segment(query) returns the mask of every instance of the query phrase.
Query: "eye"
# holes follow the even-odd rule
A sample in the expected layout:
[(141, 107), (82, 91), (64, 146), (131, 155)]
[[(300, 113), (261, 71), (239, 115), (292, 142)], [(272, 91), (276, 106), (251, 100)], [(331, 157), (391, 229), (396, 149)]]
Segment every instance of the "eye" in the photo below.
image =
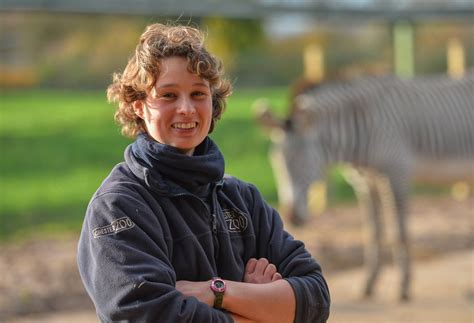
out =
[(166, 93), (159, 94), (159, 98), (168, 99), (172, 99), (176, 98), (176, 95), (174, 93), (170, 92), (164, 92)]
[(201, 91), (193, 91), (191, 95), (196, 98), (202, 98), (206, 96), (208, 96), (206, 95), (208, 94)]

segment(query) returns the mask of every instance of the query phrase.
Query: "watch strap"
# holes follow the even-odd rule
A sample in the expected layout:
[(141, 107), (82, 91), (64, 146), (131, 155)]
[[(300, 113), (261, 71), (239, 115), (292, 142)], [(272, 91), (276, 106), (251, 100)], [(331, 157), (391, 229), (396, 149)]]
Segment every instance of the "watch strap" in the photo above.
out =
[(226, 286), (225, 281), (218, 277), (214, 277), (211, 282), (211, 283), (210, 287), (213, 292), (215, 296), (213, 307), (217, 309), (221, 309), (222, 307), (224, 293), (226, 289)]
[(215, 294), (214, 304), (214, 308), (219, 309), (221, 309), (222, 308), (223, 296), (224, 293), (222, 292), (217, 292), (213, 293)]

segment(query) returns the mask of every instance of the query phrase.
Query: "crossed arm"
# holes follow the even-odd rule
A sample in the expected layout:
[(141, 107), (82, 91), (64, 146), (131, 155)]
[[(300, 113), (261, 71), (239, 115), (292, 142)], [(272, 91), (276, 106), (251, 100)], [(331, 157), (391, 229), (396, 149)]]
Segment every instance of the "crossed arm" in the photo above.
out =
[[(276, 267), (264, 258), (258, 259), (253, 258), (248, 261), (245, 269), (244, 282), (226, 281), (227, 288), (224, 297), (222, 307), (230, 313), (235, 322), (294, 322), (296, 305), (295, 296), (292, 288), (288, 282), (278, 273)], [(175, 287), (187, 297), (193, 296), (199, 299), (200, 301), (212, 306), (214, 301), (214, 295), (210, 288), (210, 281), (199, 282), (183, 281), (178, 281)]]

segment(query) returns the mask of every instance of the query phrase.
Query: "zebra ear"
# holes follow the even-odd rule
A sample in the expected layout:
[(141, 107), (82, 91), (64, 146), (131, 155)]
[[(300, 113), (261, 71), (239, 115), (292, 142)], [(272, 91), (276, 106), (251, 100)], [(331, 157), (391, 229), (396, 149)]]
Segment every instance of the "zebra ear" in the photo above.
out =
[(307, 104), (300, 98), (293, 107), (291, 115), (292, 124), (295, 131), (299, 133), (303, 133), (310, 129), (314, 128), (317, 120), (317, 115), (313, 109), (309, 109)]
[(284, 121), (273, 114), (270, 108), (269, 101), (265, 99), (257, 99), (252, 106), (255, 117), (257, 121), (263, 128), (272, 130), (273, 129), (278, 129), (283, 130), (285, 125)]

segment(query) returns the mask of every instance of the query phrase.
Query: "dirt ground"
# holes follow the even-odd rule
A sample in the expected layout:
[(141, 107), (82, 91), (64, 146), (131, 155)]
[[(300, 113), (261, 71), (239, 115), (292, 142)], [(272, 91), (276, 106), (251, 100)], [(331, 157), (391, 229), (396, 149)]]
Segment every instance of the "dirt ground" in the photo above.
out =
[[(360, 293), (364, 275), (362, 267), (363, 257), (364, 225), (358, 208), (354, 206), (332, 208), (323, 215), (312, 218), (304, 228), (295, 228), (288, 225), (287, 229), (297, 238), (302, 239), (323, 267), (332, 294), (332, 308), (330, 322), (421, 322), (473, 323), (474, 317), (474, 197), (461, 202), (445, 197), (417, 197), (412, 201), (410, 223), (414, 272), (412, 287), (413, 300), (409, 303), (397, 302), (398, 284), (398, 269), (392, 265), (388, 250), (385, 259), (386, 265), (376, 289), (376, 296), (370, 300), (362, 300)], [(87, 297), (80, 281), (75, 264), (76, 236), (68, 239), (31, 241), (21, 245), (0, 245), (0, 322), (97, 322), (91, 302)]]

